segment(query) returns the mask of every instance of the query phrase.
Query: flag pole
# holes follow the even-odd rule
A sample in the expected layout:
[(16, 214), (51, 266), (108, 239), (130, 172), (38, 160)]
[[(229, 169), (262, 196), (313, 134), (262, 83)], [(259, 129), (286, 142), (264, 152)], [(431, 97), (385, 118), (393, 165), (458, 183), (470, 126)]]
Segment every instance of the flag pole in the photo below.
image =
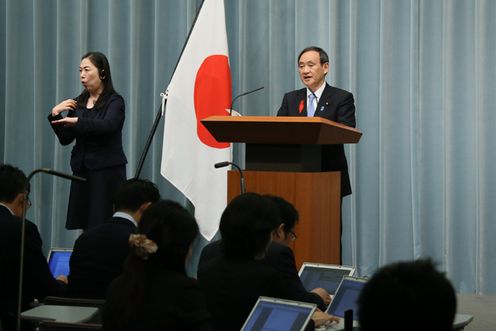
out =
[[(137, 168), (135, 173), (134, 178), (139, 178), (141, 172), (147, 155), (158, 126), (161, 118), (162, 116), (162, 111), (160, 106), (159, 109), (155, 118), (154, 122), (150, 131), (146, 142), (140, 157)], [(166, 104), (167, 100), (165, 100)]]
[[(161, 118), (165, 114), (166, 108), (167, 99), (165, 98), (162, 105), (160, 106), (151, 129), (148, 136), (147, 140), (141, 154), (134, 177), (135, 178), (139, 178), (147, 155)], [(205, 1), (203, 0), (197, 12), (194, 20), (180, 54), (177, 61), (173, 72), (171, 77), (173, 77), (178, 65), (180, 61), (185, 48), (196, 23), (197, 19)]]

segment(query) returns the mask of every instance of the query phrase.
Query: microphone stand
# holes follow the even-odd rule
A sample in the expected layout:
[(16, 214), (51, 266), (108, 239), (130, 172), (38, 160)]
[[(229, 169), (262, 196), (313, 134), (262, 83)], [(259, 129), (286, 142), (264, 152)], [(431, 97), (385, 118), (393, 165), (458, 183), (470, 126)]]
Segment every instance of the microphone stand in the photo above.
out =
[[(16, 330), (19, 331), (21, 330), (21, 319), (22, 297), (23, 278), (24, 268), (24, 257), (25, 235), (25, 227), (26, 219), (27, 205), (26, 201), (24, 201), (21, 221), (20, 258), (19, 280), (18, 295), (17, 317), (16, 323), (17, 325)], [(31, 172), (27, 178), (25, 187), (25, 191), (28, 191), (30, 181), (33, 176), (38, 173), (41, 172), (71, 180), (86, 182), (86, 178), (71, 175), (59, 172), (51, 169), (45, 168), (40, 168)]]
[(238, 171), (240, 175), (240, 188), (241, 194), (246, 193), (245, 181), (244, 178), (242, 169), (236, 164), (232, 162), (226, 161), (224, 161), (214, 164), (215, 169), (216, 168), (221, 168), (230, 165), (234, 166)]
[(263, 86), (256, 89), (246, 92), (243, 93), (237, 96), (232, 100), (229, 110), (229, 116), (232, 116), (232, 110), (233, 112), (232, 106), (233, 108), (234, 101), (243, 96), (253, 93), (262, 89), (264, 89), (264, 86)]

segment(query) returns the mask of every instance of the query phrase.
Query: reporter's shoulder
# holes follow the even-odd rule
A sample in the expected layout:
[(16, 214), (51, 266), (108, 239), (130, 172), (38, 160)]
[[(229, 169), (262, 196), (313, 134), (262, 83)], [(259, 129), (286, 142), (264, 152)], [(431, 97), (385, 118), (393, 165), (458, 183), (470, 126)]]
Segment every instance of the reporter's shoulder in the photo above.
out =
[(39, 233), (39, 230), (37, 225), (33, 222), (27, 219), (26, 218), (25, 223), (26, 221), (25, 226), (26, 231), (33, 231), (37, 233)]

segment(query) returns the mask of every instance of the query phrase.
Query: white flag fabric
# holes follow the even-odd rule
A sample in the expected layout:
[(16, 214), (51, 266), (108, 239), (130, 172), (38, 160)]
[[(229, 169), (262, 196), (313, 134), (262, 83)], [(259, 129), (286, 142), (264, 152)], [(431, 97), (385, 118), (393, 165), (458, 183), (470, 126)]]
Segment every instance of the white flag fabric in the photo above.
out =
[(167, 100), (162, 155), (161, 174), (187, 197), (195, 207), (195, 216), (198, 222), (200, 232), (207, 240), (211, 240), (217, 231), (221, 215), (226, 205), (227, 193), (227, 168), (215, 169), (213, 164), (224, 161), (232, 161), (232, 152), (230, 143), (218, 143), (200, 122), (204, 118), (215, 115), (226, 115), (231, 101), (231, 77), (229, 65), (224, 3), (224, 0), (204, 0), (175, 71), (167, 90)]

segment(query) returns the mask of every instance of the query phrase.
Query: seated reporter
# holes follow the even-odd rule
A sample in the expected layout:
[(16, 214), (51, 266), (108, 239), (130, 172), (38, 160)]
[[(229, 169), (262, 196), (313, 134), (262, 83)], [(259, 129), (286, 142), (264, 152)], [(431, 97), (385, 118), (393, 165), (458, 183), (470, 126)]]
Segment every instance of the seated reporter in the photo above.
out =
[(272, 195), (264, 195), (269, 199), (277, 206), (280, 214), (280, 223), (277, 228), (273, 233), (272, 238), (272, 243), (267, 251), (265, 261), (281, 272), (286, 279), (290, 282), (291, 286), (299, 292), (299, 301), (314, 303), (322, 310), (326, 309), (331, 300), (330, 295), (326, 289), (322, 288), (316, 288), (309, 292), (305, 288), (298, 274), (294, 253), (290, 246), (293, 241), (296, 240), (295, 227), (299, 219), (299, 213), (292, 204), (281, 197)]
[[(248, 316), (259, 296), (267, 296), (293, 300), (298, 300), (298, 293), (291, 287), (286, 279), (277, 270), (262, 261), (271, 242), (272, 234), (280, 223), (280, 216), (276, 205), (267, 198), (255, 193), (245, 193), (232, 200), (223, 212), (220, 223), (220, 230), (222, 237), (222, 247), (223, 253), (205, 262), (199, 270), (198, 277), (201, 287), (205, 292), (208, 308), (213, 317), (215, 330), (219, 331), (228, 330), (239, 330)], [(335, 319), (330, 316), (320, 312), (326, 316), (321, 322)], [(310, 330), (315, 325), (311, 323)]]
[[(295, 300), (317, 304), (319, 309), (325, 310), (330, 301), (330, 295), (324, 288), (316, 288), (309, 292), (304, 287), (298, 274), (294, 254), (292, 250), (289, 246), (296, 238), (294, 231), (295, 226), (299, 218), (298, 212), (291, 203), (281, 197), (272, 195), (263, 195), (274, 203), (277, 208), (280, 215), (276, 229), (272, 233), (272, 240), (264, 256), (263, 261), (280, 272), (282, 277), (286, 280), (288, 285), (292, 288), (295, 293)], [(202, 269), (206, 262), (216, 257), (223, 255), (222, 239), (208, 244), (203, 249), (200, 258), (199, 265), (199, 269)]]
[(67, 297), (105, 299), (109, 284), (112, 280), (122, 273), (124, 262), (130, 250), (128, 243), (129, 235), (138, 231), (137, 227), (145, 210), (153, 203), (160, 199), (160, 194), (155, 184), (147, 180), (133, 178), (126, 181), (119, 187), (114, 199), (115, 212), (112, 217), (102, 224), (97, 225), (82, 233), (76, 241), (70, 260), (70, 273), (68, 277), (69, 283), (67, 289)]
[(198, 233), (198, 226), (193, 216), (185, 209), (175, 202), (162, 200), (150, 206), (144, 213), (139, 226), (139, 234), (131, 235), (129, 241), (132, 251), (128, 257), (122, 274), (112, 282), (109, 289), (103, 314), (103, 330), (190, 330), (207, 331), (212, 330), (210, 323), (211, 316), (207, 311), (204, 295), (200, 290), (195, 279), (189, 278), (186, 274), (185, 265), (191, 256), (193, 241)]
[[(23, 208), (28, 208), (31, 204), (28, 197), (27, 179), (24, 173), (19, 169), (10, 165), (4, 164), (0, 166), (0, 303), (0, 323), (4, 331), (15, 330), (17, 313), (20, 270), (20, 249)], [(21, 305), (21, 312), (29, 308), (31, 303), (36, 299), (40, 300), (49, 295), (62, 295), (65, 287), (62, 282), (66, 281), (64, 276), (59, 276), (60, 282), (53, 278), (42, 250), (42, 240), (36, 224), (26, 220), (25, 227), (24, 264)]]

